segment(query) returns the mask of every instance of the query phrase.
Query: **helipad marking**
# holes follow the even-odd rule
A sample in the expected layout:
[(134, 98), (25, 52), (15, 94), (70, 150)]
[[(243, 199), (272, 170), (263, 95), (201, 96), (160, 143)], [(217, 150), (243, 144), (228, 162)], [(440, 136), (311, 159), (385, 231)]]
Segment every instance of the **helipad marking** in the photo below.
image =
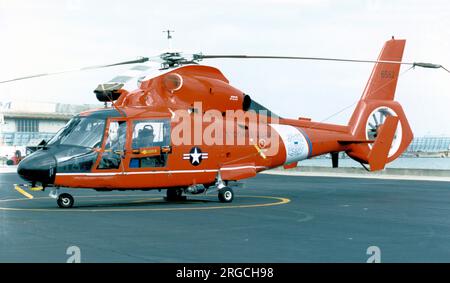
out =
[(29, 199), (33, 199), (34, 198), (33, 195), (30, 194), (18, 186), (16, 185), (15, 184), (14, 189)]
[[(220, 206), (216, 205), (212, 206), (194, 207), (181, 207), (159, 208), (134, 208), (128, 209), (124, 208), (102, 209), (86, 209), (80, 208), (60, 209), (56, 208), (52, 209), (41, 208), (22, 208), (4, 207), (0, 207), (0, 210), (7, 211), (23, 211), (46, 212), (129, 212), (152, 211), (176, 211), (199, 210), (212, 210), (221, 209), (244, 208), (251, 208), (275, 206), (289, 203), (290, 199), (281, 197), (265, 196), (239, 196), (239, 198), (255, 198), (273, 200), (277, 200), (274, 202), (255, 204), (229, 205), (224, 205)], [(29, 199), (22, 199), (12, 199), (0, 200), (0, 202), (29, 201)], [(104, 197), (118, 196), (125, 197), (143, 197), (138, 195), (105, 195)], [(78, 196), (75, 198), (102, 198), (98, 196)], [(49, 197), (38, 197), (33, 200), (44, 199), (52, 199)], [(162, 198), (150, 198), (146, 200), (162, 200)], [(131, 199), (129, 203), (133, 203)]]

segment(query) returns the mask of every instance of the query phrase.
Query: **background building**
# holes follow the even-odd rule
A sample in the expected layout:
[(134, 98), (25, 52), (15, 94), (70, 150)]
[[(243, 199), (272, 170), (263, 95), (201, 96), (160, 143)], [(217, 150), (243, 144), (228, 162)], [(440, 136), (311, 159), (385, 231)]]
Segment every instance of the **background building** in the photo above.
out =
[(415, 137), (405, 153), (406, 156), (427, 157), (450, 157), (450, 137), (436, 136), (426, 136), (422, 137)]
[(83, 111), (94, 108), (102, 107), (102, 105), (91, 105), (87, 104), (81, 105), (76, 105), (56, 103), (35, 102), (29, 101), (12, 101), (8, 102), (0, 102), (0, 164), (13, 155), (16, 150), (20, 150), (22, 154), (25, 154), (25, 146), (34, 146), (43, 140), (48, 140), (60, 129), (76, 114)]

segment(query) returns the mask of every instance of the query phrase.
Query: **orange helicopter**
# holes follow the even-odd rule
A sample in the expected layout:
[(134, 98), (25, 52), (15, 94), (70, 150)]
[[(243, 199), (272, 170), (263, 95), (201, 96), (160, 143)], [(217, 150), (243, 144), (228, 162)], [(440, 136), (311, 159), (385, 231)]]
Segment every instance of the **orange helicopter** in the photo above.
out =
[[(338, 152), (345, 152), (348, 156), (362, 164), (368, 164), (371, 171), (380, 170), (403, 153), (414, 137), (402, 107), (394, 98), (401, 64), (416, 67), (447, 69), (440, 65), (428, 63), (407, 63), (401, 61), (406, 41), (393, 39), (386, 42), (376, 61), (328, 58), (269, 56), (183, 54), (179, 52), (167, 52), (154, 58), (145, 57), (135, 60), (106, 65), (85, 68), (80, 70), (134, 64), (127, 74), (118, 76), (107, 83), (99, 85), (94, 91), (98, 99), (105, 103), (105, 108), (91, 110), (75, 116), (50, 140), (41, 144), (37, 150), (19, 163), (17, 173), (30, 184), (16, 185), (16, 189), (33, 198), (22, 189), (43, 190), (48, 187), (60, 208), (71, 208), (74, 204), (74, 198), (68, 193), (59, 193), (59, 188), (90, 188), (98, 191), (167, 189), (167, 201), (176, 201), (184, 198), (183, 194), (198, 194), (217, 189), (220, 202), (231, 202), (234, 197), (233, 187), (237, 181), (255, 176), (259, 172), (280, 166), (287, 168), (296, 167), (298, 161), (325, 154), (331, 153), (333, 167), (338, 167)], [(319, 60), (375, 63), (374, 67), (365, 89), (347, 125), (338, 125), (316, 122), (305, 118), (293, 119), (281, 118), (253, 100), (247, 94), (230, 85), (226, 77), (216, 68), (198, 64), (201, 60), (214, 58)], [(17, 78), (0, 83), (62, 73), (58, 72)]]

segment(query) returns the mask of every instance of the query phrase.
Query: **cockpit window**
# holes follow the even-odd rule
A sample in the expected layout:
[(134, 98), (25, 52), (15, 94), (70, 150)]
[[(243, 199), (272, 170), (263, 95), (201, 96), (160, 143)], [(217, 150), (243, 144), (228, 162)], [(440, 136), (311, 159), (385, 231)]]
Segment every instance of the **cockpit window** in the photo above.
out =
[(137, 154), (132, 158), (130, 159), (129, 168), (144, 168), (165, 167), (167, 163), (168, 153), (162, 151), (163, 146), (167, 148), (170, 144), (170, 120), (141, 120), (133, 122), (132, 146), (133, 152)]
[(101, 161), (97, 169), (118, 169), (121, 163), (121, 159), (123, 158), (124, 154), (125, 147), (126, 141), (126, 131), (127, 123), (124, 121), (111, 121), (109, 125), (108, 132), (106, 138), (106, 142), (103, 153)]
[(143, 120), (139, 121), (135, 121), (133, 124), (132, 149), (146, 148), (156, 146), (162, 146), (169, 145), (170, 139), (169, 120)]
[(54, 144), (79, 146), (92, 148), (101, 146), (101, 142), (103, 135), (105, 124), (105, 120), (101, 119), (85, 117), (75, 117), (69, 121), (67, 125), (54, 136), (47, 144), (49, 145)]

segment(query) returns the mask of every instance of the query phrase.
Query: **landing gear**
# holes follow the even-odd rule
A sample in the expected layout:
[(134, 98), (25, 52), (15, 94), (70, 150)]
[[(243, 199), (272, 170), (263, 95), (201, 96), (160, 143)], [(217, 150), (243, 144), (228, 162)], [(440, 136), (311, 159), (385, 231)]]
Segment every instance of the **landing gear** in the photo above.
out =
[(166, 196), (166, 201), (181, 201), (186, 200), (186, 197), (182, 195), (183, 191), (182, 189), (167, 189)]
[(234, 197), (234, 193), (232, 189), (228, 187), (223, 187), (223, 188), (219, 190), (218, 197), (220, 201), (221, 202), (225, 203), (229, 203), (233, 201)]
[(70, 194), (66, 193), (61, 193), (57, 198), (57, 203), (60, 208), (70, 208), (73, 206), (74, 202), (74, 198)]
[(217, 176), (216, 183), (215, 185), (218, 190), (218, 197), (220, 201), (221, 202), (225, 203), (229, 203), (233, 201), (234, 195), (234, 194), (233, 190), (229, 187), (228, 186), (228, 182), (223, 180), (219, 171)]

